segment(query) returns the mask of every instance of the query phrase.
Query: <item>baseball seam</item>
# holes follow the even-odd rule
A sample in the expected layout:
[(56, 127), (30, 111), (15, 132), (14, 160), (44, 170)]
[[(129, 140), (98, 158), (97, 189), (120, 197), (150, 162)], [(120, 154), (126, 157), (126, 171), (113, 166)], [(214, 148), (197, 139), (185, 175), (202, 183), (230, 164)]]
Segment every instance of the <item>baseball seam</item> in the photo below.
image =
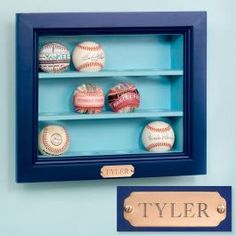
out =
[(147, 149), (150, 150), (155, 147), (167, 147), (171, 149), (172, 147), (172, 145), (168, 143), (164, 142), (160, 143), (152, 143), (147, 146)]
[(147, 129), (151, 130), (149, 131), (158, 132), (166, 132), (171, 130), (171, 127), (168, 125), (167, 127), (161, 128), (157, 128), (150, 126), (152, 125), (147, 125)]
[(84, 62), (84, 63), (76, 67), (76, 68), (78, 71), (82, 69), (92, 67), (96, 67), (103, 68), (104, 64), (103, 66), (103, 63), (97, 62)]
[(84, 50), (91, 51), (96, 51), (101, 49), (101, 46), (100, 45), (90, 46), (86, 46), (79, 44), (76, 46)]

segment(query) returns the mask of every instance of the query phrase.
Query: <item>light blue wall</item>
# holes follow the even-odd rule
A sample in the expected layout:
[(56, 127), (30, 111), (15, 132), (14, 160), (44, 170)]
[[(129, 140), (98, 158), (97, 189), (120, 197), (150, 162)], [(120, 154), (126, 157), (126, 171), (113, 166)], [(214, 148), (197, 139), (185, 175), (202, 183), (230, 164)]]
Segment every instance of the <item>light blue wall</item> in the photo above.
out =
[[(235, 46), (236, 38), (236, 29), (235, 25), (236, 19), (236, 0), (174, 0), (119, 0), (101, 0), (97, 1), (67, 0), (52, 0), (48, 1), (36, 0), (8, 0), (1, 4), (0, 15), (0, 50), (1, 54), (0, 75), (0, 193), (0, 236), (74, 236), (107, 235), (111, 236), (122, 235), (134, 235), (134, 233), (116, 233), (116, 185), (123, 185), (217, 185), (233, 185), (233, 216), (236, 210), (235, 198), (236, 178), (236, 124), (235, 120), (236, 114), (236, 93), (235, 60), (236, 50)], [(15, 64), (15, 12), (48, 12), (55, 11), (59, 12), (82, 11), (155, 11), (207, 10), (208, 14), (208, 140), (208, 172), (207, 176), (183, 177), (172, 177), (115, 181), (97, 181), (58, 183), (16, 184), (14, 180), (15, 156), (14, 112), (15, 106), (14, 99), (15, 95), (14, 82), (15, 74), (14, 70)], [(181, 235), (184, 233), (140, 233), (138, 235)], [(184, 235), (212, 235), (216, 233), (187, 233)], [(223, 233), (218, 235), (236, 235), (235, 224), (232, 233)]]

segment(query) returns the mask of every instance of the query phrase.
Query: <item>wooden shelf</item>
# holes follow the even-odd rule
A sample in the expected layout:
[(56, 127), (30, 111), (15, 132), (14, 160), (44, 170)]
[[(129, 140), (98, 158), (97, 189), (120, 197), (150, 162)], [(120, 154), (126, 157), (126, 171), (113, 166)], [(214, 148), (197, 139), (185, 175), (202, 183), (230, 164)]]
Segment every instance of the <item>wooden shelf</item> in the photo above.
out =
[(126, 119), (141, 118), (170, 117), (182, 117), (184, 112), (180, 111), (162, 110), (137, 110), (137, 111), (130, 113), (120, 113), (108, 112), (104, 112), (97, 114), (82, 114), (73, 112), (65, 113), (40, 113), (39, 116), (39, 121), (43, 121), (64, 120), (76, 120), (107, 119)]
[(180, 70), (158, 70), (154, 69), (152, 70), (148, 69), (150, 70), (135, 70), (115, 71), (106, 71), (106, 70), (98, 72), (81, 72), (71, 71), (59, 73), (50, 73), (40, 72), (39, 75), (39, 79), (45, 79), (64, 78), (78, 78), (99, 77), (122, 77), (131, 76), (135, 77), (154, 76), (182, 76), (184, 71)]

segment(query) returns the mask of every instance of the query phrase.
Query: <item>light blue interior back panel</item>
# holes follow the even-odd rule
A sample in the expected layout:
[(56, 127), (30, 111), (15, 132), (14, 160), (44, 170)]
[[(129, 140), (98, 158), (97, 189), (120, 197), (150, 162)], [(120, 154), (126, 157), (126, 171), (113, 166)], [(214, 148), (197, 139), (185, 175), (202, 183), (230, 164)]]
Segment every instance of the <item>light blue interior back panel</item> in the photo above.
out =
[[(98, 36), (93, 35), (89, 36), (67, 36), (61, 37), (55, 36), (41, 37), (39, 40), (39, 47), (42, 47), (44, 44), (52, 42), (57, 42), (65, 45), (72, 53), (75, 46), (79, 43), (86, 41), (93, 41), (99, 43), (103, 47), (105, 54), (106, 61), (105, 65), (104, 70), (116, 70), (147, 69), (171, 69), (171, 62), (172, 58), (171, 54), (172, 42), (172, 37), (165, 35), (104, 35)], [(71, 70), (74, 70), (73, 66), (71, 66)], [(177, 36), (181, 38), (183, 36)]]
[[(77, 78), (66, 77), (66, 71), (61, 78), (55, 78), (51, 74), (49, 79), (39, 79), (39, 115), (50, 113), (51, 114), (56, 114), (58, 119), (39, 122), (39, 132), (45, 125), (52, 124), (59, 124), (64, 126), (68, 131), (70, 138), (70, 147), (68, 152), (63, 156), (76, 156), (116, 154), (139, 153), (146, 153), (141, 141), (141, 137), (142, 131), (146, 124), (155, 120), (163, 120), (171, 124), (175, 132), (176, 138), (174, 146), (171, 151), (178, 152), (183, 151), (183, 120), (182, 115), (168, 117), (168, 112), (175, 111), (180, 115), (183, 110), (183, 76), (178, 75), (159, 76), (161, 75), (144, 76), (140, 75), (136, 76), (87, 77), (87, 76)], [(85, 41), (95, 41), (102, 45), (104, 49), (106, 57), (106, 62), (104, 71), (114, 71), (141, 70), (159, 70), (183, 70), (183, 36), (179, 35), (102, 35), (98, 36), (92, 35), (90, 36), (56, 36), (40, 37), (39, 42), (39, 49), (46, 43), (55, 42), (61, 43), (68, 47), (71, 53), (76, 44)], [(118, 114), (116, 119), (108, 119), (104, 113), (104, 119), (60, 120), (60, 114), (69, 113), (74, 114), (72, 99), (73, 93), (76, 87), (84, 83), (94, 83), (101, 87), (106, 95), (111, 87), (120, 82), (129, 82), (135, 84), (140, 93), (141, 99), (139, 110), (143, 110), (148, 113), (161, 110), (167, 111), (167, 117), (162, 117), (156, 116), (131, 119), (120, 119)], [(103, 112), (111, 112), (111, 110), (106, 102)], [(75, 71), (72, 62), (69, 71)]]

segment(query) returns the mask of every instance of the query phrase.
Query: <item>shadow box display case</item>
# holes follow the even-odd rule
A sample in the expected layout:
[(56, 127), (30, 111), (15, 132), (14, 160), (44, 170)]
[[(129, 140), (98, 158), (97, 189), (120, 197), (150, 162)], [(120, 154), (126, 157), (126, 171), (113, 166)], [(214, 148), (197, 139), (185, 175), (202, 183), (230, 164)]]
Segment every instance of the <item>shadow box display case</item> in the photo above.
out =
[(17, 14), (16, 19), (16, 54), (17, 152), (17, 182), (58, 181), (99, 179), (127, 177), (128, 178), (202, 174), (206, 173), (206, 12), (140, 12), (138, 13), (49, 13)]

